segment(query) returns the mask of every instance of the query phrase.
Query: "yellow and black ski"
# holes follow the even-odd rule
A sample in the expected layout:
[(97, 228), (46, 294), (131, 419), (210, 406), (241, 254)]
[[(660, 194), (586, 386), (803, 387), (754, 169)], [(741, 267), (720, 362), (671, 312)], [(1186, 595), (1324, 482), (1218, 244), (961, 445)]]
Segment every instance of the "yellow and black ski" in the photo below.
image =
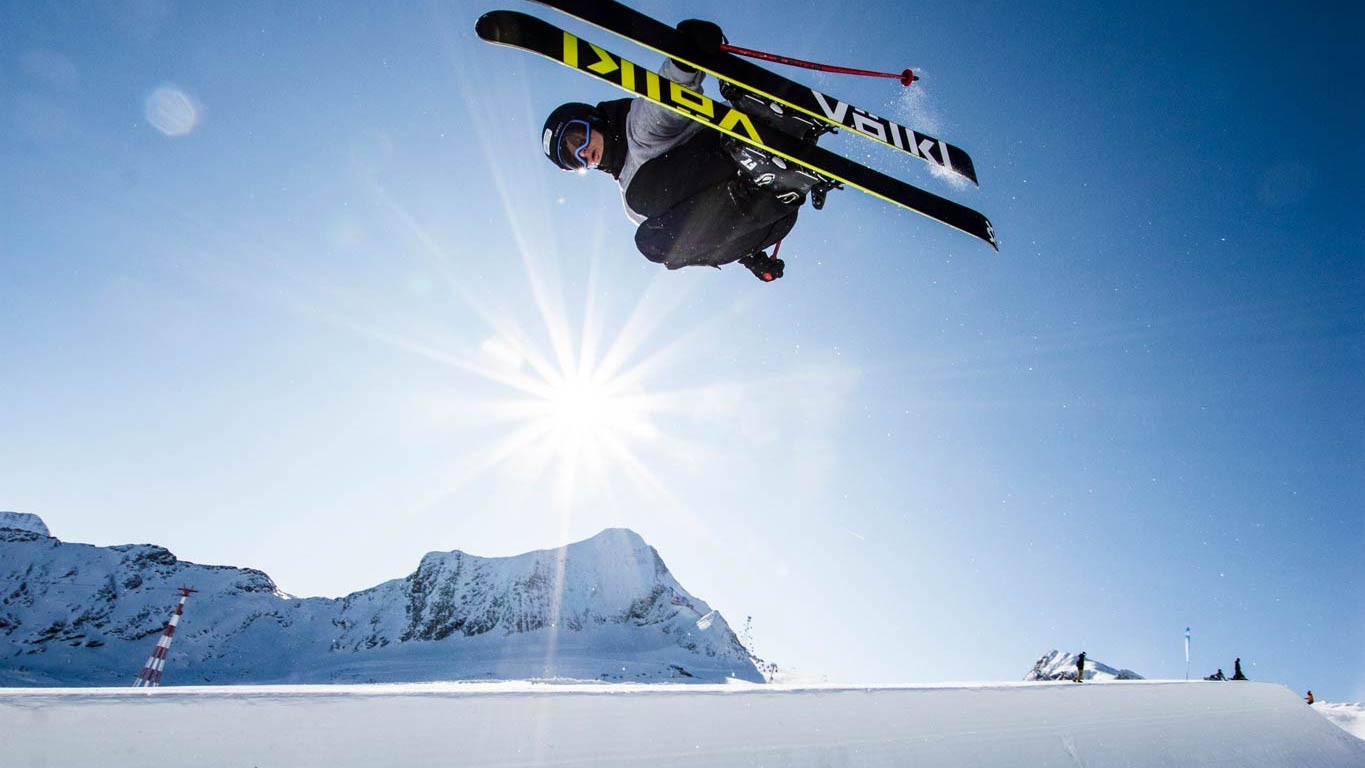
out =
[(532, 0), (622, 37), (752, 92), (765, 99), (814, 118), (825, 125), (848, 130), (978, 183), (974, 164), (967, 152), (947, 142), (919, 132), (827, 95), (724, 51), (701, 51), (689, 38), (670, 26), (614, 0)]
[(485, 41), (533, 52), (611, 84), (808, 169), (817, 174), (839, 182), (948, 225), (978, 238), (999, 249), (990, 220), (976, 211), (866, 167), (813, 144), (797, 141), (773, 128), (757, 123), (739, 110), (694, 91), (537, 18), (513, 11), (491, 11), (478, 19), (475, 32)]

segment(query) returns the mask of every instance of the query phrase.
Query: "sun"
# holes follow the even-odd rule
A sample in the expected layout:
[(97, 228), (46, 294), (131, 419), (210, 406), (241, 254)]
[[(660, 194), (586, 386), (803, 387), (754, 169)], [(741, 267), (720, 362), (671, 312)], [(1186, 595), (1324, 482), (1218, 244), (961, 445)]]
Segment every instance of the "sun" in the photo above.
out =
[[(602, 452), (608, 444), (623, 444), (630, 435), (652, 432), (649, 415), (641, 405), (645, 400), (639, 387), (628, 387), (626, 377), (610, 375), (604, 363), (589, 358), (586, 349), (573, 350), (573, 354), (560, 357), (521, 343), (495, 337), (487, 340), (480, 346), (483, 355), (498, 368), (481, 371), (486, 378), (508, 386), (519, 395), (520, 406), (511, 409), (530, 434), (540, 436), (534, 440), (549, 446), (562, 459), (582, 451)], [(570, 334), (556, 333), (563, 339)]]
[(555, 303), (547, 301), (539, 306), (543, 327), (538, 334), (514, 323), (491, 323), (493, 334), (479, 345), (477, 356), (458, 365), (501, 389), (500, 397), (471, 408), (505, 429), (501, 438), (481, 448), (473, 462), (461, 462), (464, 472), (476, 474), (502, 467), (526, 483), (537, 484), (547, 479), (553, 507), (567, 510), (577, 505), (575, 499), (595, 496), (622, 482), (658, 501), (669, 495), (650, 467), (647, 453), (671, 442), (659, 425), (660, 420), (683, 406), (684, 400), (677, 393), (650, 387), (651, 372), (665, 365), (663, 350), (640, 354), (657, 322), (638, 312), (610, 338), (591, 312), (581, 325), (569, 322), (563, 311), (554, 311)]
[(546, 445), (561, 467), (569, 467), (577, 474), (589, 475), (587, 479), (597, 479), (618, 452), (629, 445), (624, 426), (631, 421), (647, 425), (645, 414), (633, 413), (624, 398), (614, 396), (610, 383), (585, 375), (572, 374), (549, 386), (544, 404), (543, 429)]
[(636, 454), (659, 432), (654, 423), (661, 400), (648, 394), (628, 376), (612, 376), (604, 366), (589, 366), (584, 369), (557, 371), (543, 379), (543, 387), (535, 388), (535, 406), (529, 409), (525, 421), (531, 444), (526, 448), (547, 454), (561, 478), (566, 478), (574, 485), (581, 481), (600, 482), (610, 473), (637, 472), (644, 466)]
[(669, 320), (692, 300), (691, 289), (659, 275), (643, 286), (619, 284), (599, 271), (608, 251), (587, 247), (572, 287), (582, 289), (581, 299), (573, 294), (550, 250), (536, 245), (549, 237), (535, 216), (526, 213), (500, 179), (496, 185), (518, 238), (507, 262), (522, 264), (524, 282), (509, 278), (510, 294), (464, 278), (450, 266), (456, 257), (402, 205), (381, 194), (391, 212), (427, 258), (436, 282), (449, 290), (456, 303), (475, 316), (481, 336), (452, 343), (433, 343), (347, 318), (344, 324), (370, 337), (447, 366), (462, 375), (456, 388), (429, 401), (433, 414), (440, 422), (471, 429), (479, 438), (461, 450), (418, 507), (428, 507), (478, 477), (496, 473), (521, 491), (546, 492), (551, 506), (567, 518), (584, 503), (637, 497), (656, 507), (673, 507), (677, 499), (656, 470), (697, 454), (694, 446), (678, 430), (692, 412), (698, 386), (679, 387), (677, 373), (720, 322), (719, 318), (678, 333)]
[(608, 428), (620, 409), (620, 403), (614, 403), (607, 388), (587, 377), (573, 376), (568, 378), (552, 390), (548, 402), (555, 432), (569, 439), (591, 440)]

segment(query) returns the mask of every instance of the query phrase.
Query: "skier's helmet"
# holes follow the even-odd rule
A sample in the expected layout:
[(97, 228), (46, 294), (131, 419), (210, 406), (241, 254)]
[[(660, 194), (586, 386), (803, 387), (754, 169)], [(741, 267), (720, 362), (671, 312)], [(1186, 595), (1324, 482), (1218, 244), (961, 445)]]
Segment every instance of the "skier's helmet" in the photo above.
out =
[(559, 106), (546, 119), (542, 133), (542, 148), (548, 159), (563, 170), (577, 170), (586, 167), (586, 160), (581, 153), (587, 148), (593, 131), (605, 130), (606, 119), (602, 112), (595, 107), (585, 103), (571, 102)]

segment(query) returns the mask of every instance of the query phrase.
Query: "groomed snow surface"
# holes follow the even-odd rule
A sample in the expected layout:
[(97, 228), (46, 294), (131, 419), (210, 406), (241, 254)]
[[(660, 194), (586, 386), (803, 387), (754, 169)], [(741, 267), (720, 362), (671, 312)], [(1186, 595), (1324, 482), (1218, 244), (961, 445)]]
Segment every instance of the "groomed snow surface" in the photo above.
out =
[(538, 766), (542, 765), (757, 766), (1217, 766), (1256, 767), (1365, 766), (1365, 743), (1332, 724), (1288, 690), (1275, 684), (1135, 681), (1106, 683), (1035, 683), (857, 688), (797, 688), (742, 684), (693, 686), (494, 683), (271, 687), (168, 687), (157, 689), (0, 689), (0, 736), (5, 766), (139, 766), (172, 764), (196, 766)]

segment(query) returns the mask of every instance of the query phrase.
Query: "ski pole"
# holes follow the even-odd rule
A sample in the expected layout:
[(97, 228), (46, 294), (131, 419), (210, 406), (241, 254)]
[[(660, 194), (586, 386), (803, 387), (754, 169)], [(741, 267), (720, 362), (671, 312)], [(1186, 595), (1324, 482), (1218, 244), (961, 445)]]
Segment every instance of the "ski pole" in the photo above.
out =
[(899, 80), (903, 86), (908, 86), (919, 79), (909, 67), (900, 73), (888, 73), (817, 63), (722, 43), (719, 49), (725, 52), (787, 65), (820, 71), (861, 76), (886, 78)]

